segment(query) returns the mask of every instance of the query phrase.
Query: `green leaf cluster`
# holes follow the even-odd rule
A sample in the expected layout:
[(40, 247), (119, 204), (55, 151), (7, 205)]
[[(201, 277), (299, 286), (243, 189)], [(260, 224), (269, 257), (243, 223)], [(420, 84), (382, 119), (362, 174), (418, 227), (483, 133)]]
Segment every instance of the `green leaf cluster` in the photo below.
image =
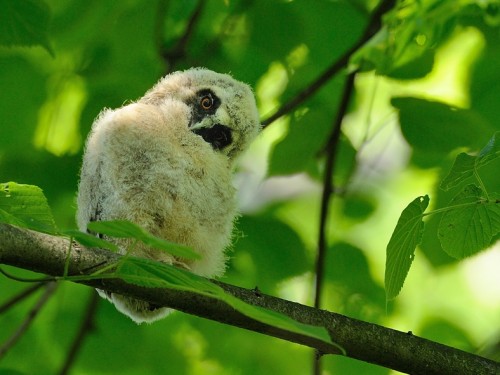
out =
[(471, 178), (475, 178), (477, 184), (468, 184), (450, 201), (448, 205), (432, 212), (424, 214), (429, 204), (429, 196), (418, 197), (404, 209), (394, 231), (387, 247), (386, 268), (385, 274), (386, 296), (388, 300), (395, 298), (400, 292), (414, 258), (415, 249), (421, 242), (424, 229), (423, 216), (431, 214), (443, 213), (438, 229), (438, 236), (443, 250), (452, 257), (460, 259), (473, 255), (490, 246), (500, 231), (500, 200), (497, 193), (488, 194), (478, 173), (480, 168), (500, 157), (500, 150), (498, 142), (499, 132), (497, 132), (483, 149), (476, 155), (461, 153), (457, 156), (451, 170), (441, 183), (441, 187), (446, 190), (462, 185)]
[[(491, 329), (499, 324), (493, 287), (481, 290), (490, 294), (488, 304), (480, 304), (469, 287), (443, 288), (451, 273), (464, 267), (458, 260), (476, 253), (498, 239), (497, 195), (499, 183), (496, 134), (500, 129), (500, 47), (498, 0), (396, 1), (396, 7), (384, 15), (382, 29), (351, 57), (348, 69), (359, 69), (337, 153), (334, 175), (334, 197), (330, 205), (322, 308), (379, 324), (395, 321), (415, 333), (471, 351), (495, 334)], [(163, 74), (197, 65), (230, 74), (254, 87), (263, 120), (305, 88), (356, 43), (368, 23), (377, 0), (290, 0), (202, 0), (203, 8), (182, 51), (181, 40), (199, 1), (136, 0), (117, 2), (90, 0), (0, 0), (0, 181), (18, 181), (7, 185), (15, 195), (0, 191), (0, 214), (4, 222), (72, 237), (87, 246), (118, 250), (108, 233), (102, 239), (74, 229), (75, 197), (84, 140), (96, 115), (104, 108), (115, 108), (144, 94)], [(239, 171), (244, 181), (242, 191), (248, 210), (238, 221), (224, 281), (312, 305), (321, 187), (324, 171), (325, 145), (338, 111), (345, 76), (342, 70), (299, 107), (265, 130)], [(311, 353), (306, 348), (178, 313), (150, 326), (136, 326), (104, 302), (100, 304), (93, 324), (98, 328), (88, 335), (72, 369), (77, 373), (282, 374), (310, 372)], [(66, 357), (91, 291), (65, 282), (22, 339), (3, 360), (1, 367), (28, 373), (57, 373)], [(137, 282), (182, 285), (187, 288), (205, 287), (173, 270), (133, 261), (121, 270)], [(387, 374), (389, 370), (339, 357), (323, 358), (324, 372), (344, 374)], [(20, 325), (36, 300), (34, 296), (0, 317), (0, 342), (6, 342), (12, 327)], [(125, 224), (109, 223), (113, 228), (94, 229), (102, 233), (119, 229), (126, 237), (171, 251), (184, 251)], [(412, 287), (386, 307), (385, 300), (397, 296), (411, 266), (419, 292), (425, 293), (427, 305)], [(0, 277), (0, 293), (6, 299), (22, 292), (23, 285)], [(263, 182), (244, 179), (265, 158), (270, 179)], [(389, 241), (401, 200), (414, 201), (404, 210), (393, 238)], [(428, 287), (421, 268), (429, 269), (439, 287)], [(48, 216), (38, 188), (29, 185), (41, 186), (52, 210)], [(15, 211), (22, 196), (31, 211)], [(384, 249), (388, 242), (387, 266), (384, 270)], [(493, 271), (474, 275), (478, 282)], [(438, 78), (446, 81), (444, 87), (431, 83)], [(380, 280), (386, 275), (386, 294)], [(452, 312), (445, 308), (456, 301)], [(460, 69), (452, 69), (456, 59)]]
[(0, 45), (9, 46), (34, 46), (39, 45), (45, 48), (49, 53), (54, 54), (50, 45), (49, 38), (49, 30), (50, 10), (47, 4), (41, 0), (0, 0), (0, 11)]

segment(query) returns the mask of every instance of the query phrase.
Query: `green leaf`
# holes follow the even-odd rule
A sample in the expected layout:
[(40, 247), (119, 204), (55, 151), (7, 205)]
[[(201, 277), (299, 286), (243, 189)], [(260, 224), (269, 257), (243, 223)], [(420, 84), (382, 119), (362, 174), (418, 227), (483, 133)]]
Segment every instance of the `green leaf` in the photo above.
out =
[(313, 160), (314, 161), (317, 157), (319, 149), (323, 146), (326, 141), (330, 127), (331, 115), (315, 108), (299, 116), (295, 115), (291, 117), (288, 133), (275, 147), (271, 156), (269, 175), (288, 175), (303, 172)]
[[(275, 147), (271, 156), (269, 175), (287, 175), (309, 171), (316, 171), (319, 159), (324, 153), (322, 149), (324, 147), (331, 130), (331, 122), (332, 114), (317, 105), (310, 108), (304, 115), (298, 116), (292, 116), (288, 133)], [(334, 172), (337, 183), (342, 184), (348, 177), (352, 171), (355, 161), (356, 151), (347, 137), (341, 136), (337, 148), (337, 162)]]
[(53, 56), (53, 51), (50, 45), (48, 35), (48, 31), (50, 16), (50, 10), (47, 4), (41, 0), (0, 0), (0, 45), (9, 46), (21, 46), (28, 47), (37, 45), (41, 45)]
[(492, 198), (488, 200), (483, 191), (478, 187), (472, 184), (467, 186), (451, 201), (449, 207), (451, 209), (444, 214), (439, 225), (438, 234), (443, 250), (451, 256), (455, 258), (460, 259), (470, 256), (484, 249), (490, 245), (494, 236), (500, 231), (500, 200)]
[(197, 275), (180, 268), (145, 258), (134, 257), (132, 256), (123, 259), (115, 275), (130, 283), (147, 287), (173, 288), (179, 290), (197, 291), (198, 293), (206, 295), (216, 295), (220, 292), (220, 288), (206, 279)]
[(322, 327), (318, 327), (305, 324), (298, 322), (285, 315), (259, 307), (250, 305), (227, 293), (223, 289), (217, 285), (204, 278), (180, 268), (143, 258), (127, 257), (121, 264), (116, 272), (113, 276), (117, 276), (130, 283), (147, 287), (164, 287), (179, 290), (189, 291), (221, 300), (248, 317), (269, 325), (289, 331), (316, 338), (325, 342), (331, 343), (331, 340), (326, 330)]
[(500, 132), (496, 132), (485, 147), (481, 150), (477, 156), (470, 155), (465, 153), (460, 153), (456, 158), (453, 166), (448, 175), (443, 180), (440, 186), (443, 190), (448, 190), (458, 185), (468, 178), (473, 176), (477, 171), (478, 169), (494, 160), (500, 156), (500, 143), (498, 138), (500, 138)]
[(92, 235), (76, 230), (67, 230), (62, 232), (62, 234), (72, 237), (77, 241), (84, 246), (88, 247), (92, 247), (111, 250), (111, 251), (116, 252), (119, 250), (119, 247), (115, 244)]
[(26, 375), (27, 373), (12, 369), (0, 369), (0, 375)]
[(124, 238), (134, 238), (139, 240), (145, 244), (159, 250), (161, 250), (178, 257), (186, 259), (199, 259), (201, 256), (189, 247), (179, 244), (171, 242), (153, 235), (134, 223), (122, 220), (117, 220), (113, 221), (101, 221), (91, 222), (87, 225), (89, 230), (113, 237)]
[(47, 233), (56, 234), (57, 230), (51, 211), (43, 192), (39, 187), (31, 185), (18, 184), (14, 182), (0, 183), (0, 220), (6, 223)]
[(426, 195), (417, 198), (408, 205), (403, 211), (392, 235), (386, 250), (386, 263), (385, 276), (386, 298), (388, 300), (394, 299), (399, 293), (404, 283), (414, 257), (414, 253), (417, 246), (421, 241), (424, 228), (423, 215), (429, 203), (429, 197)]
[[(267, 215), (255, 216), (245, 215), (238, 222), (238, 230), (245, 234), (234, 243), (236, 258), (243, 254), (248, 254), (253, 261), (250, 269), (238, 269), (239, 272), (245, 273), (246, 277), (252, 277), (252, 273), (255, 272), (254, 277), (258, 277), (260, 287), (266, 290), (270, 290), (278, 285), (282, 281), (305, 273), (311, 268), (305, 247), (297, 233), (289, 226), (274, 216)], [(268, 249), (273, 249), (272, 253)], [(276, 268), (276, 264), (281, 265)], [(279, 236), (275, 235), (279, 232)]]
[(405, 138), (411, 146), (418, 150), (444, 155), (460, 147), (481, 148), (488, 139), (482, 138), (483, 134), (491, 134), (493, 130), (489, 123), (475, 112), (470, 110), (451, 107), (443, 103), (414, 98), (401, 98), (392, 98), (391, 104), (398, 109), (401, 129)]

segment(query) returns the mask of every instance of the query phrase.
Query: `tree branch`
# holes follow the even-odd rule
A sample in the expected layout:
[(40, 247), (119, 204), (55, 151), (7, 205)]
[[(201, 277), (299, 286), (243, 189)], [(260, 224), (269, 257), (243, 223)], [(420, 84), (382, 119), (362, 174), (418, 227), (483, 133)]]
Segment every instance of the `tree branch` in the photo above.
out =
[(199, 0), (187, 23), (186, 27), (183, 33), (172, 48), (166, 50), (163, 45), (163, 26), (167, 5), (164, 0), (160, 0), (158, 5), (156, 25), (155, 24), (156, 42), (160, 55), (167, 65), (167, 73), (172, 72), (175, 68), (178, 61), (183, 59), (186, 55), (186, 51), (188, 43), (192, 35), (199, 20), (206, 2), (203, 0)]
[(30, 311), (22, 323), (18, 328), (12, 335), (0, 348), (0, 359), (3, 358), (10, 348), (12, 348), (15, 344), (22, 336), (27, 330), (40, 311), (55, 291), (58, 283), (52, 282), (48, 282), (45, 287), (45, 291), (34, 306)]
[(394, 7), (395, 0), (382, 0), (371, 16), (369, 21), (362, 35), (357, 42), (335, 61), (314, 81), (289, 101), (284, 104), (274, 113), (262, 121), (262, 126), (266, 127), (279, 118), (293, 110), (312, 96), (332, 78), (340, 71), (347, 66), (352, 55), (382, 28), (382, 15)]
[(22, 301), (24, 299), (28, 297), (40, 288), (46, 284), (45, 282), (40, 282), (38, 283), (34, 283), (36, 284), (30, 286), (13, 297), (2, 305), (0, 307), (0, 314), (1, 314), (8, 310), (18, 303)]
[(69, 373), (72, 366), (80, 350), (87, 335), (92, 332), (95, 328), (94, 323), (94, 317), (96, 313), (100, 298), (97, 293), (93, 292), (90, 297), (83, 317), (78, 331), (72, 344), (65, 361), (59, 374), (60, 375), (65, 375)]
[[(314, 307), (320, 309), (324, 280), (325, 262), (327, 247), (327, 224), (331, 199), (335, 184), (333, 175), (338, 152), (338, 147), (341, 134), (341, 125), (348, 108), (351, 97), (354, 90), (354, 85), (355, 77), (357, 72), (355, 71), (348, 75), (344, 84), (344, 88), (340, 104), (333, 124), (331, 133), (325, 146), (326, 157), (324, 174), (323, 179), (323, 188), (321, 200), (320, 219), (318, 238), (318, 249), (315, 268), (316, 281), (315, 282)], [(319, 353), (315, 354), (313, 368), (313, 374), (317, 375), (321, 374), (320, 357)]]
[[(344, 348), (346, 356), (412, 374), (440, 375), (481, 374), (487, 375), (500, 374), (500, 363), (412, 335), (326, 311), (317, 309), (216, 281), (224, 290), (247, 303), (281, 313), (305, 324), (326, 327), (331, 337), (332, 341)], [(122, 279), (107, 279), (82, 281), (80, 283), (114, 292), (124, 294), (148, 301), (158, 306), (168, 306), (187, 313), (272, 336), (314, 348), (325, 354), (340, 354), (338, 347), (308, 336), (290, 332), (253, 320), (235, 310), (221, 301), (200, 294), (163, 288), (148, 288), (125, 283)], [(22, 268), (55, 276), (62, 276), (70, 240), (22, 229), (0, 223), (0, 263)], [(83, 274), (98, 265), (115, 263), (121, 255), (98, 249), (87, 249), (74, 244), (70, 257), (69, 273), (73, 275)]]
[(318, 240), (318, 251), (316, 263), (316, 279), (314, 307), (319, 308), (321, 307), (322, 284), (324, 271), (324, 263), (325, 259), (327, 242), (326, 235), (326, 231), (330, 199), (334, 189), (334, 185), (333, 176), (335, 164), (341, 132), (341, 125), (344, 117), (347, 111), (351, 96), (354, 89), (354, 83), (356, 72), (352, 72), (347, 76), (340, 105), (332, 127), (332, 131), (328, 139), (325, 147), (326, 157), (323, 184), (323, 189), (321, 202), (320, 221)]

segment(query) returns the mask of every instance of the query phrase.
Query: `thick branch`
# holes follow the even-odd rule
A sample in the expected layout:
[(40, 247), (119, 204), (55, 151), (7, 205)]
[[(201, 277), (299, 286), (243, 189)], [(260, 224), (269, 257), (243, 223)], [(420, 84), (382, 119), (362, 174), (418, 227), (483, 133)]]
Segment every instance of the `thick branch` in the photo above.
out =
[[(345, 349), (347, 356), (407, 373), (432, 375), (489, 374), (500, 374), (500, 364), (490, 360), (405, 333), (281, 299), (223, 283), (217, 282), (225, 291), (250, 304), (263, 307), (289, 316), (303, 323), (326, 327), (333, 341)], [(158, 288), (147, 288), (129, 284), (119, 279), (107, 279), (81, 282), (84, 284), (146, 300), (156, 305), (168, 306), (187, 313), (258, 332), (318, 349), (323, 354), (340, 354), (337, 346), (328, 344), (313, 338), (289, 332), (252, 320), (220, 301), (194, 293)], [(0, 224), (0, 263), (57, 276), (62, 276), (69, 243), (67, 239), (52, 236)], [(69, 274), (80, 274), (99, 265), (116, 262), (120, 256), (109, 252), (97, 249), (87, 249), (74, 245), (71, 253)]]

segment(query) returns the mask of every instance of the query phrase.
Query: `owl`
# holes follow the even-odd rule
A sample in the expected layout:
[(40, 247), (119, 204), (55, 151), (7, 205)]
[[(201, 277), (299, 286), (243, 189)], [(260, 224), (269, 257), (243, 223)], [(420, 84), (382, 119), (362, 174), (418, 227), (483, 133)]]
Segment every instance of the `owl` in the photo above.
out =
[[(132, 255), (152, 259), (184, 268), (204, 277), (217, 277), (224, 273), (227, 257), (224, 250), (230, 245), (233, 225), (237, 212), (232, 176), (236, 160), (257, 135), (261, 127), (254, 96), (250, 87), (225, 74), (221, 74), (202, 68), (193, 68), (167, 75), (135, 102), (114, 110), (104, 109), (94, 122), (86, 143), (80, 177), (77, 201), (77, 221), (80, 230), (86, 232), (89, 221), (126, 220), (136, 223), (158, 237), (190, 247), (201, 256), (198, 260), (178, 259), (164, 252), (143, 246), (133, 246)], [(170, 309), (121, 295), (98, 290), (99, 294), (113, 303), (117, 309), (138, 323), (155, 321), (167, 315)], [(119, 246), (122, 253), (128, 251), (130, 243), (125, 239), (110, 239)]]

